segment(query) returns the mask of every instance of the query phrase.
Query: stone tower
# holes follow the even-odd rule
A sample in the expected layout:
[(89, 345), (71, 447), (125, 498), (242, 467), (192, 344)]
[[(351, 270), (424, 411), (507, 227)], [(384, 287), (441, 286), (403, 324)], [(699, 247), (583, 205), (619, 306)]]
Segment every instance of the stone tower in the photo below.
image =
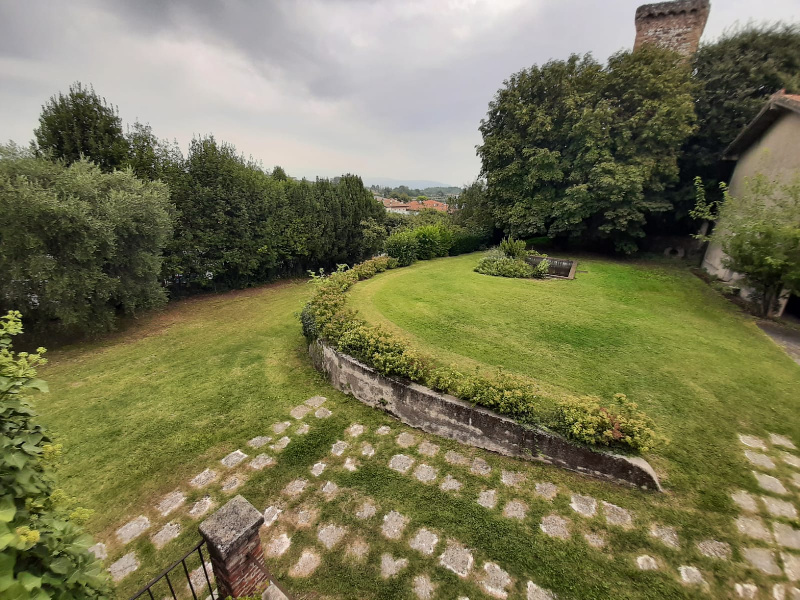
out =
[(652, 44), (674, 50), (685, 56), (689, 57), (695, 53), (708, 18), (710, 7), (710, 0), (677, 0), (640, 6), (637, 10), (635, 16), (636, 34), (634, 52), (644, 44)]

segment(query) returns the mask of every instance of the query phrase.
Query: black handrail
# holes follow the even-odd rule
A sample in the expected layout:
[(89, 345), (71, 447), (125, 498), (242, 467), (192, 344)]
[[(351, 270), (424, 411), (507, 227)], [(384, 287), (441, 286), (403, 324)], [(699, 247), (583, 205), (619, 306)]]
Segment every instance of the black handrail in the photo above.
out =
[(179, 600), (169, 576), (172, 570), (182, 565), (183, 569), (193, 600), (199, 600), (193, 584), (189, 570), (185, 560), (197, 551), (200, 560), (200, 564), (208, 587), (208, 592), (213, 600), (219, 597), (215, 593), (206, 568), (206, 562), (203, 556), (202, 548), (205, 544), (205, 540), (201, 540), (183, 556), (161, 572), (133, 596), (129, 600), (136, 600), (147, 593), (151, 600), (155, 600), (152, 591), (152, 587), (164, 579), (169, 589), (173, 600)]

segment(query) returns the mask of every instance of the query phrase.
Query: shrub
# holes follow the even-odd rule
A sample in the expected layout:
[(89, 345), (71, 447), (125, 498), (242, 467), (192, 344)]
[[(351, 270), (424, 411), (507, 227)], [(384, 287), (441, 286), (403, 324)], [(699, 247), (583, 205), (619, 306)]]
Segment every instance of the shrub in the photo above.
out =
[(411, 231), (406, 230), (393, 233), (387, 238), (384, 247), (387, 254), (397, 260), (399, 266), (408, 266), (417, 260), (417, 254), (419, 245), (416, 235)]
[(453, 234), (448, 228), (440, 224), (424, 225), (413, 230), (413, 233), (417, 240), (418, 245), (417, 256), (418, 260), (428, 260), (437, 257), (447, 256), (449, 250), (453, 242)]
[(479, 273), (488, 275), (515, 278), (529, 278), (533, 277), (535, 271), (534, 267), (523, 260), (510, 258), (497, 251), (493, 251), (481, 258), (474, 270)]
[(449, 253), (452, 256), (473, 252), (481, 249), (485, 246), (489, 239), (489, 235), (484, 232), (471, 230), (459, 227), (452, 228), (453, 238)]
[(550, 262), (546, 258), (533, 267), (533, 272), (531, 276), (534, 278), (539, 278), (539, 279), (547, 277), (549, 273)]
[(516, 240), (512, 237), (508, 237), (501, 240), (500, 249), (504, 256), (514, 259), (522, 259), (527, 255), (526, 250), (526, 244), (524, 240)]

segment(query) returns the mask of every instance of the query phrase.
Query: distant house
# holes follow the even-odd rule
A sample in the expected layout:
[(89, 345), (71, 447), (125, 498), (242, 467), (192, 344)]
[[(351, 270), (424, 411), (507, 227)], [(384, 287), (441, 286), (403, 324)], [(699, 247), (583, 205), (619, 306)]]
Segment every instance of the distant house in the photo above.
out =
[[(745, 179), (760, 173), (772, 180), (788, 183), (800, 174), (800, 96), (778, 92), (772, 96), (760, 112), (725, 150), (723, 159), (737, 162), (729, 186), (731, 196), (738, 196), (744, 191)], [(706, 271), (724, 281), (734, 283), (742, 276), (724, 267), (722, 262), (725, 254), (718, 245), (712, 244), (707, 248), (702, 265)], [(785, 311), (800, 318), (800, 298), (794, 295), (783, 295), (774, 316), (781, 316)]]
[(386, 198), (375, 196), (378, 201), (382, 202), (387, 212), (391, 212), (401, 214), (417, 214), (424, 209), (431, 209), (443, 212), (448, 212), (448, 204), (444, 202), (429, 199), (422, 201), (413, 200), (405, 203), (393, 198)]

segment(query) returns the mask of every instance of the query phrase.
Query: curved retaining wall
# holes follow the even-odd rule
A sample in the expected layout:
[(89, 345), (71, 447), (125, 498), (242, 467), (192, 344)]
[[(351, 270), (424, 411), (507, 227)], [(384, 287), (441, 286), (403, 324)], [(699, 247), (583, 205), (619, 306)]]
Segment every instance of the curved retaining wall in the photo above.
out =
[(509, 456), (540, 461), (574, 471), (612, 481), (646, 489), (662, 491), (657, 476), (648, 462), (641, 458), (597, 451), (573, 444), (561, 436), (536, 428), (525, 426), (485, 408), (471, 404), (452, 396), (439, 393), (418, 384), (384, 376), (373, 369), (349, 356), (339, 352), (320, 341), (310, 344), (309, 351), (316, 369), (326, 374), (331, 384), (337, 389), (356, 398), (367, 405), (382, 409), (409, 425), (440, 436)]

